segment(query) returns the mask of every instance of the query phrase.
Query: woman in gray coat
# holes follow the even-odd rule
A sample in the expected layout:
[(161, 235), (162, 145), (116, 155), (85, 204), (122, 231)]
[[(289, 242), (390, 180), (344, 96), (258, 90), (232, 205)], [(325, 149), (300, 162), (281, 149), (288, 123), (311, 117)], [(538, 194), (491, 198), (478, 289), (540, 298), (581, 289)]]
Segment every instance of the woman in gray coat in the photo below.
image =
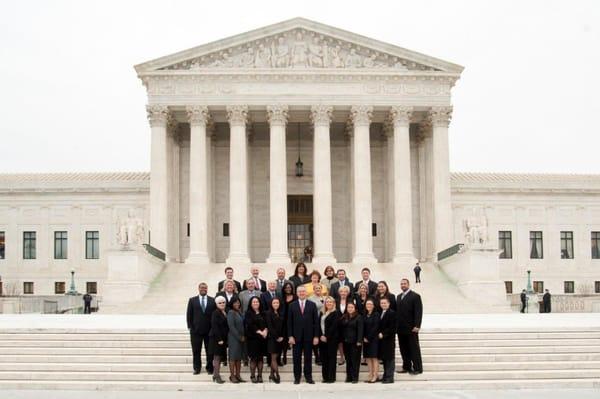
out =
[(230, 380), (233, 383), (247, 382), (240, 377), (243, 342), (245, 341), (244, 332), (244, 325), (241, 313), (241, 301), (236, 296), (230, 304), (231, 308), (227, 315), (227, 320), (229, 329), (228, 336)]

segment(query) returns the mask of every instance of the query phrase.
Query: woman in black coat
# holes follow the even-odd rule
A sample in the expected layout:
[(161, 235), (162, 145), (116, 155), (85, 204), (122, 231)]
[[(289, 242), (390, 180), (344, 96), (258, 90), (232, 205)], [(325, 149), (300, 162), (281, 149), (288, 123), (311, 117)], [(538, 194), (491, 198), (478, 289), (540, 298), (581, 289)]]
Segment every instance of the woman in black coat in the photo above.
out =
[(265, 315), (268, 332), (267, 345), (267, 350), (270, 355), (271, 372), (270, 373), (269, 380), (279, 384), (280, 382), (280, 376), (278, 370), (278, 358), (281, 353), (284, 346), (287, 341), (285, 338), (284, 318), (281, 309), (281, 301), (279, 297), (274, 297), (271, 302), (271, 308)]
[(334, 383), (336, 379), (336, 356), (339, 340), (339, 332), (338, 325), (341, 314), (336, 308), (336, 303), (333, 297), (328, 296), (325, 301), (320, 317), (319, 330), (319, 351), (321, 356), (322, 368), (322, 373), (323, 383)]
[(363, 321), (362, 317), (357, 311), (355, 303), (349, 302), (346, 308), (346, 313), (341, 316), (339, 323), (341, 334), (341, 340), (343, 344), (344, 353), (346, 361), (346, 382), (357, 383), (359, 376), (361, 350), (363, 339)]
[(395, 312), (391, 307), (389, 300), (383, 297), (380, 301), (380, 305), (382, 309), (382, 313), (380, 317), (379, 328), (379, 359), (383, 361), (384, 370), (382, 382), (386, 384), (394, 382), (395, 362), (395, 350), (396, 328), (396, 316)]
[(220, 373), (220, 366), (222, 360), (226, 359), (227, 345), (227, 337), (229, 330), (226, 315), (226, 299), (219, 295), (215, 300), (216, 310), (212, 313), (211, 320), (211, 327), (209, 331), (209, 345), (208, 352), (213, 355), (213, 381), (220, 384), (224, 382), (221, 378)]
[(379, 369), (378, 356), (378, 348), (379, 340), (378, 336), (379, 332), (379, 324), (380, 314), (375, 309), (375, 304), (373, 299), (370, 298), (365, 301), (365, 312), (363, 316), (364, 329), (363, 344), (363, 356), (367, 364), (369, 372), (367, 383), (373, 383), (377, 381)]
[[(297, 298), (294, 292), (294, 287), (292, 283), (288, 282), (283, 285), (282, 290), (282, 300), (283, 298), (282, 306), (284, 318), (284, 329), (287, 325), (287, 318), (289, 314), (289, 307)], [(289, 346), (286, 339), (283, 346), (282, 361), (283, 366), (287, 364), (287, 353)], [(286, 334), (283, 336), (287, 336), (287, 332)]]
[(261, 308), (260, 298), (254, 296), (250, 301), (244, 322), (245, 326), (247, 347), (247, 351), (250, 361), (251, 381), (254, 383), (262, 383), (263, 360), (267, 353), (267, 338), (268, 332), (266, 320)]
[(294, 285), (294, 293), (298, 287), (310, 282), (310, 278), (307, 274), (307, 269), (304, 263), (301, 262), (296, 265), (294, 273), (289, 279)]
[(354, 301), (356, 305), (357, 312), (362, 315), (364, 315), (365, 311), (365, 304), (367, 300), (371, 298), (368, 293), (368, 286), (363, 283), (361, 283), (357, 289), (356, 293), (354, 296)]
[(396, 296), (389, 292), (389, 287), (386, 281), (380, 281), (377, 287), (377, 291), (374, 298), (375, 302), (376, 310), (381, 314), (381, 307), (379, 302), (383, 298), (387, 298), (389, 302), (391, 310), (396, 308)]

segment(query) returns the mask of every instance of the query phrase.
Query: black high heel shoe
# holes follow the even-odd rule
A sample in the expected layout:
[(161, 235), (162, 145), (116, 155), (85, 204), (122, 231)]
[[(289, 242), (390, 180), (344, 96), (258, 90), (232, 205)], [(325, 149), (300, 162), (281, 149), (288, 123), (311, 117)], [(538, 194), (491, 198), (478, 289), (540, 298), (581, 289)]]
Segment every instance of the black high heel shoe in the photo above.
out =
[(257, 378), (257, 383), (263, 383), (263, 380), (262, 375), (259, 375)]
[(224, 382), (221, 378), (220, 376), (213, 376), (212, 378), (213, 382), (217, 383), (218, 384), (223, 384)]
[(252, 383), (256, 383), (258, 382), (256, 377), (253, 375), (251, 375), (250, 379)]

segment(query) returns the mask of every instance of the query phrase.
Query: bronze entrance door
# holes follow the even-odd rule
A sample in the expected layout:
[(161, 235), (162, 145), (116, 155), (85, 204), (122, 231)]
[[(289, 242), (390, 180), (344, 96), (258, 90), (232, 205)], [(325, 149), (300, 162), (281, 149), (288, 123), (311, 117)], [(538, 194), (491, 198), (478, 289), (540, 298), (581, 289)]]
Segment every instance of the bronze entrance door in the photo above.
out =
[(311, 262), (312, 258), (313, 238), (313, 204), (311, 195), (288, 195), (288, 248), (292, 262)]

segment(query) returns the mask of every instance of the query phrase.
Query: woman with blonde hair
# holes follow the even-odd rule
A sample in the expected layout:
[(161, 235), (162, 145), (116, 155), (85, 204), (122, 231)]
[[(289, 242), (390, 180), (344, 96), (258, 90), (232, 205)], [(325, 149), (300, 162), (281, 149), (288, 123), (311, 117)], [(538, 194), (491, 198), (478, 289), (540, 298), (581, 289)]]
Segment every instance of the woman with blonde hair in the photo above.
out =
[[(336, 300), (336, 307), (341, 315), (345, 314), (347, 306), (350, 303), (354, 304), (354, 299), (352, 298), (350, 289), (347, 285), (339, 288), (338, 293)], [(338, 365), (342, 366), (345, 362), (345, 359), (342, 342), (340, 340), (338, 347), (339, 354), (340, 358)]]
[(322, 373), (323, 383), (334, 383), (336, 379), (336, 353), (338, 348), (339, 338), (339, 333), (338, 324), (341, 314), (336, 308), (336, 300), (329, 295), (325, 300), (320, 317), (319, 329), (319, 349), (322, 365)]

